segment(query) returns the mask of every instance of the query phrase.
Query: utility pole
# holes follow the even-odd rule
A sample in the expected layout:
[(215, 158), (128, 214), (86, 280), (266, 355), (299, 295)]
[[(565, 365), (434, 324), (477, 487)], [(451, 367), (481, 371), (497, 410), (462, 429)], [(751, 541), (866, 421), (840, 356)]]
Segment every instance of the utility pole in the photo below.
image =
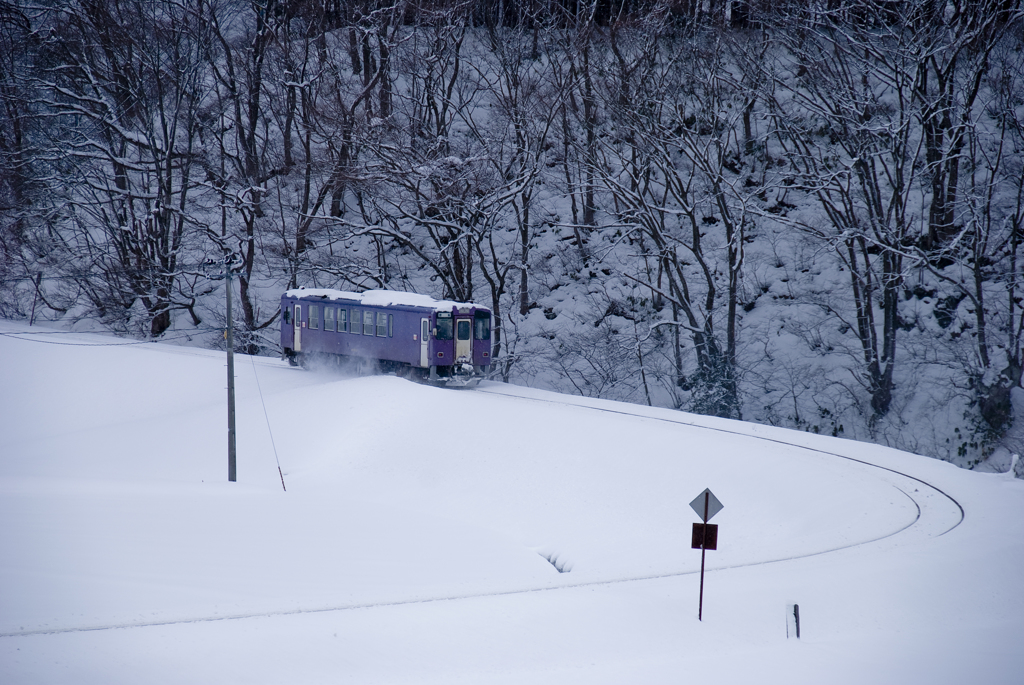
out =
[[(228, 478), (229, 482), (236, 482), (236, 438), (235, 415), (235, 382), (233, 348), (232, 276), (241, 270), (243, 263), (239, 255), (226, 249), (222, 264), (224, 269), (218, 273), (207, 272), (207, 277), (213, 280), (225, 280), (226, 300), (226, 315), (227, 321), (225, 337), (226, 341), (228, 397)], [(206, 262), (207, 267), (215, 267), (218, 263), (211, 259)]]
[(234, 369), (233, 346), (232, 282), (230, 265), (226, 271), (226, 304), (227, 326), (226, 334), (228, 397), (228, 478), (229, 482), (236, 482), (236, 450)]

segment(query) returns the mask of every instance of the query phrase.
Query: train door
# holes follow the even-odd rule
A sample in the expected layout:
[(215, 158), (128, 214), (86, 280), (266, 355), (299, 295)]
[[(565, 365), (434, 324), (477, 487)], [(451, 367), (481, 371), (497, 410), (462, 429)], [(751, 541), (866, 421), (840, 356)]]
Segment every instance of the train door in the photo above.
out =
[(293, 312), (294, 342), (293, 350), (296, 352), (301, 352), (301, 334), (302, 328), (301, 309), (301, 305), (295, 304)]
[(421, 321), (420, 348), (420, 367), (429, 367), (429, 347), (430, 327), (429, 318), (422, 318)]
[(472, 362), (472, 318), (456, 318), (456, 336), (455, 357), (456, 361), (464, 358), (468, 362)]

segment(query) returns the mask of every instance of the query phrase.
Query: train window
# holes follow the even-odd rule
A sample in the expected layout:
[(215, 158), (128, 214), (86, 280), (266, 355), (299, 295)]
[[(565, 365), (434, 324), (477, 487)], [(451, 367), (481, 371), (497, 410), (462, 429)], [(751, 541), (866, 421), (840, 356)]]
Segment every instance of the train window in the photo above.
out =
[(324, 330), (333, 332), (335, 329), (335, 309), (332, 307), (326, 307), (324, 313)]
[(379, 337), (387, 337), (387, 314), (383, 312), (377, 312), (377, 318), (376, 335)]
[(436, 338), (439, 340), (451, 340), (453, 337), (453, 323), (450, 313), (438, 313), (436, 320)]
[(337, 317), (337, 332), (344, 332), (348, 331), (347, 310), (343, 309), (339, 309)]
[(393, 330), (394, 316), (390, 314), (388, 316), (388, 337), (393, 337)]
[(282, 315), (284, 324), (290, 324), (291, 318), (290, 309), (284, 306)]
[(459, 319), (457, 322), (457, 336), (459, 340), (469, 340), (471, 328), (470, 321), (467, 319)]
[(365, 311), (363, 315), (363, 335), (373, 336), (375, 332), (374, 319), (374, 312), (370, 311)]
[(312, 329), (319, 329), (319, 305), (310, 305), (308, 309), (309, 309), (309, 323), (308, 327)]
[(356, 309), (352, 309), (352, 321), (349, 325), (348, 332), (358, 335), (363, 332), (363, 313)]
[(475, 315), (474, 322), (474, 338), (477, 340), (486, 340), (490, 339), (490, 314), (488, 313), (478, 311)]

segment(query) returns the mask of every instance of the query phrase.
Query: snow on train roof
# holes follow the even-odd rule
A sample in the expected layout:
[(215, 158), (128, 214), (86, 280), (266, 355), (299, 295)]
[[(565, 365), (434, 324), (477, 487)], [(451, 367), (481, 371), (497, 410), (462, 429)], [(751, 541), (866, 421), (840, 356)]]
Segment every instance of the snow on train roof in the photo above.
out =
[(482, 305), (474, 303), (459, 302), (448, 300), (438, 300), (426, 295), (399, 291), (383, 290), (371, 290), (360, 293), (323, 288), (299, 288), (289, 290), (284, 294), (288, 297), (320, 297), (331, 300), (354, 300), (365, 306), (379, 306), (402, 305), (430, 308), (436, 311), (449, 311), (454, 307), (464, 307), (469, 306), (488, 309)]

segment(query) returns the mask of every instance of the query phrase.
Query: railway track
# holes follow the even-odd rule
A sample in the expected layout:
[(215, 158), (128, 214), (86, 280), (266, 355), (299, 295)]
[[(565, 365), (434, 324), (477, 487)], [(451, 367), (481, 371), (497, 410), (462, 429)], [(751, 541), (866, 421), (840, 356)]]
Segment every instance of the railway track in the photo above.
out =
[[(918, 540), (942, 536), (959, 526), (966, 516), (963, 506), (952, 496), (936, 486), (919, 477), (832, 450), (826, 450), (775, 437), (760, 436), (720, 426), (710, 426), (680, 417), (657, 416), (627, 409), (596, 406), (584, 400), (578, 402), (531, 397), (503, 391), (490, 385), (483, 385), (474, 391), (527, 402), (559, 405), (652, 421), (671, 423), (698, 429), (739, 436), (755, 441), (766, 441), (824, 456), (848, 461), (875, 471), (877, 476), (912, 502), (917, 511), (913, 520), (898, 529), (873, 538), (805, 553), (713, 567), (710, 572), (798, 560), (876, 543), (901, 536)], [(578, 588), (605, 586), (678, 577), (697, 574), (696, 570), (616, 577), (574, 582), (564, 574), (548, 585), (488, 591), (407, 597), (393, 600), (273, 611), (227, 614), (186, 618), (59, 628), (32, 629), (0, 633), (0, 638), (8, 638), (144, 628), (358, 610), (530, 594)]]
[(598, 406), (585, 402), (575, 402), (522, 396), (514, 393), (502, 392), (490, 386), (479, 387), (476, 391), (525, 401), (576, 407), (611, 414), (680, 425), (703, 430), (738, 436), (754, 440), (765, 441), (862, 465), (885, 475), (889, 482), (917, 505), (918, 514), (914, 521), (904, 528), (877, 538), (823, 551), (818, 554), (875, 542), (898, 534), (913, 527), (925, 528), (920, 531), (927, 537), (936, 537), (946, 534), (961, 524), (966, 516), (963, 506), (951, 495), (923, 479), (890, 467), (884, 466), (850, 456), (834, 450), (826, 450), (779, 438), (754, 435), (749, 432), (709, 425), (676, 417), (654, 416), (646, 413)]

